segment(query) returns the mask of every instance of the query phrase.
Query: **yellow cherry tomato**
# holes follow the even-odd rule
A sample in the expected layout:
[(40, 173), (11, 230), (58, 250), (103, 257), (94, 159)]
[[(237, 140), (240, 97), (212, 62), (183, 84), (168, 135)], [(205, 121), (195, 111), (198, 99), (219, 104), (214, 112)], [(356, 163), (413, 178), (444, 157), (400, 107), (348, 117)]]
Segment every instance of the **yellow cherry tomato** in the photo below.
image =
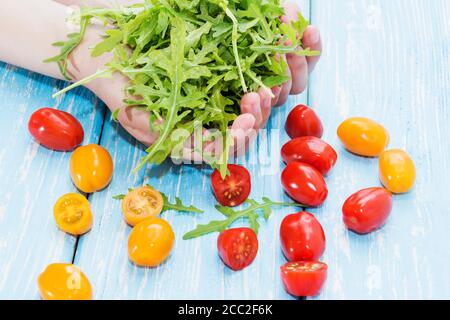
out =
[(54, 217), (59, 228), (65, 232), (74, 235), (80, 235), (88, 232), (91, 228), (93, 219), (89, 202), (83, 195), (75, 193), (69, 193), (59, 198), (54, 206)]
[(385, 128), (379, 124), (367, 118), (358, 118), (350, 118), (343, 122), (339, 127), (337, 133), (341, 141), (347, 150), (357, 155), (369, 157), (378, 157), (384, 150), (389, 142), (389, 135)]
[(134, 226), (140, 222), (147, 218), (154, 217), (158, 216), (161, 213), (164, 203), (162, 195), (156, 190), (149, 186), (144, 186), (129, 192), (122, 201), (122, 210), (126, 221), (129, 225)]
[(108, 151), (99, 145), (91, 144), (77, 148), (72, 154), (70, 161), (70, 173), (73, 182), (78, 189), (86, 193), (92, 193), (104, 189), (110, 182), (112, 178), (113, 168), (113, 161)]
[(45, 270), (38, 276), (38, 286), (41, 298), (45, 300), (92, 300), (92, 288), (88, 279), (78, 267), (72, 264), (60, 263), (55, 263), (47, 266)]
[(396, 194), (407, 193), (413, 188), (416, 177), (416, 171), (414, 163), (410, 156), (403, 150), (394, 149), (383, 152), (379, 160), (379, 170), (380, 180), (387, 189)]
[(128, 254), (131, 261), (138, 266), (147, 267), (156, 267), (166, 260), (168, 256), (169, 256), (174, 244), (174, 233), (169, 223), (162, 219), (154, 217), (156, 218), (149, 218), (137, 224), (132, 230), (128, 239)]

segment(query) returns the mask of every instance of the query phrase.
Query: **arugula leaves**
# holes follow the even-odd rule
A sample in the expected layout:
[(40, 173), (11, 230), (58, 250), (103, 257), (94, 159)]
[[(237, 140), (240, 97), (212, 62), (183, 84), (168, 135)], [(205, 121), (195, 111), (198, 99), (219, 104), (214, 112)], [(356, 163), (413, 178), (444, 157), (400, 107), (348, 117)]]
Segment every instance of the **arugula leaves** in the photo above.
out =
[[(223, 152), (218, 156), (204, 155), (212, 167), (219, 169), (223, 177), (227, 174), (228, 150), (234, 144), (227, 129), (240, 113), (239, 102), (244, 93), (264, 87), (268, 88), (282, 84), (288, 79), (286, 75), (287, 66), (284, 60), (275, 58), (279, 54), (294, 53), (305, 56), (312, 56), (320, 54), (303, 47), (301, 38), (309, 23), (299, 13), (298, 20), (288, 24), (281, 23), (279, 17), (285, 12), (279, 0), (148, 0), (144, 3), (118, 9), (83, 8), (80, 15), (81, 27), (79, 33), (68, 35), (68, 40), (53, 44), (60, 47), (62, 53), (46, 61), (58, 63), (63, 74), (67, 77), (67, 61), (70, 54), (81, 42), (88, 26), (99, 21), (108, 26), (102, 41), (91, 50), (94, 57), (109, 52), (113, 52), (113, 58), (105, 67), (94, 74), (73, 84), (54, 95), (55, 96), (100, 77), (109, 77), (117, 71), (130, 79), (124, 106), (138, 106), (150, 113), (151, 130), (159, 133), (159, 138), (147, 151), (146, 155), (135, 170), (139, 170), (148, 163), (160, 164), (192, 134), (195, 127), (194, 123), (201, 121), (206, 129), (217, 129), (221, 134)], [(118, 111), (113, 114), (113, 119), (117, 119)], [(182, 135), (174, 134), (180, 130), (184, 131)], [(286, 45), (288, 39), (292, 45)]]
[(173, 210), (182, 212), (203, 213), (204, 211), (195, 207), (194, 205), (187, 206), (183, 204), (180, 198), (176, 197), (175, 198), (175, 203), (170, 203), (170, 202), (167, 196), (163, 193), (161, 193), (162, 196), (164, 201), (163, 210), (164, 211), (169, 210)]
[(258, 220), (261, 212), (264, 219), (268, 220), (272, 212), (271, 207), (274, 206), (302, 207), (302, 205), (295, 203), (274, 202), (267, 198), (262, 198), (261, 204), (254, 200), (249, 199), (245, 202), (250, 205), (245, 209), (236, 211), (233, 208), (216, 205), (216, 209), (224, 215), (227, 218), (223, 220), (215, 220), (203, 225), (199, 225), (193, 230), (185, 234), (182, 239), (186, 240), (196, 238), (214, 232), (221, 232), (225, 230), (237, 220), (240, 219), (244, 219), (248, 220), (251, 227), (257, 234), (260, 226)]

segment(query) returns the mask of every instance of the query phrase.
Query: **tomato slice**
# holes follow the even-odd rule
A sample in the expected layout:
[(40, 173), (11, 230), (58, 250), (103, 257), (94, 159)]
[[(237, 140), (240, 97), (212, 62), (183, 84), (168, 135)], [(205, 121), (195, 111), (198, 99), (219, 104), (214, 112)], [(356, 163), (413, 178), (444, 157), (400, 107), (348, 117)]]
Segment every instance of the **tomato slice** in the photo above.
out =
[(320, 292), (325, 282), (326, 282), (328, 266), (324, 263), (316, 261), (314, 262), (288, 262), (280, 268), (282, 281), (287, 292), (293, 296), (302, 297), (310, 297), (317, 296)]
[(125, 220), (130, 226), (134, 226), (140, 222), (148, 218), (157, 216), (161, 213), (164, 203), (162, 196), (158, 191), (149, 186), (146, 186), (130, 191), (125, 197), (122, 202), (122, 208)]
[(258, 251), (258, 240), (255, 232), (249, 228), (236, 228), (226, 230), (219, 235), (217, 243), (218, 247), (219, 255), (224, 263), (233, 270), (238, 271), (243, 269), (250, 265), (254, 260)]
[(89, 203), (87, 199), (83, 195), (75, 193), (69, 193), (59, 198), (54, 206), (54, 217), (59, 228), (65, 232), (74, 235), (80, 235), (88, 232), (91, 228), (93, 219)]
[(229, 175), (223, 179), (222, 178), (219, 171), (215, 169), (211, 177), (211, 181), (213, 192), (218, 202), (222, 205), (232, 207), (242, 204), (249, 196), (251, 189), (251, 180), (250, 175), (247, 169), (238, 165), (231, 164), (228, 165)]

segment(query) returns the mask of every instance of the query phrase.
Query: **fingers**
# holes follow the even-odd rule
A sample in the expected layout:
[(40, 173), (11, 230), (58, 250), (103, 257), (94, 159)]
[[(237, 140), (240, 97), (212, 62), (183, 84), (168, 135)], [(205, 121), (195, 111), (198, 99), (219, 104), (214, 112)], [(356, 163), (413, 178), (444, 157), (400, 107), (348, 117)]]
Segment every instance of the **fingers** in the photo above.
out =
[(277, 103), (278, 102), (281, 91), (281, 87), (279, 86), (277, 86), (272, 88), (272, 93), (274, 97), (273, 97), (271, 102), (271, 106), (275, 106)]
[(127, 131), (140, 142), (148, 146), (154, 143), (157, 138), (157, 134), (152, 134), (150, 130), (149, 120), (150, 116), (149, 112), (135, 107), (128, 107), (120, 111), (118, 115), (118, 120), (123, 127)]
[(305, 89), (307, 85), (308, 81), (308, 66), (307, 59), (302, 56), (298, 56), (292, 53), (286, 56), (287, 63), (291, 72), (292, 86), (291, 84), (290, 94), (296, 95), (302, 93)]
[[(290, 94), (300, 94), (305, 90), (308, 82), (308, 74), (312, 72), (320, 58), (320, 56), (314, 57), (303, 57), (292, 54), (288, 54), (286, 57), (292, 77), (292, 85)], [(302, 42), (304, 48), (309, 48), (314, 51), (322, 51), (322, 46), (319, 28), (310, 25), (304, 32)], [(282, 23), (289, 23), (298, 19), (298, 15), (299, 9), (297, 4), (287, 2), (282, 5), (285, 9), (285, 14), (281, 18)]]
[[(278, 101), (277, 100), (276, 106), (281, 106), (285, 104), (290, 94), (293, 82), (292, 81), (292, 76), (290, 68), (291, 67), (287, 68), (287, 74), (289, 77), (291, 79), (287, 81), (287, 82), (282, 85), (281, 90)], [(287, 58), (283, 56), (283, 60)]]
[[(208, 163), (212, 159), (219, 160), (223, 152), (223, 137), (221, 132), (216, 130), (207, 130), (203, 129), (202, 138), (206, 140), (214, 136), (213, 140), (200, 145), (201, 141), (195, 141), (196, 137), (192, 137), (186, 141), (184, 147), (183, 146), (182, 162), (187, 164), (204, 162)], [(230, 156), (239, 156), (245, 154), (246, 151), (249, 145), (254, 139), (257, 131), (254, 129), (256, 121), (253, 115), (249, 113), (238, 115), (234, 121), (229, 131), (230, 136), (233, 140), (233, 144), (230, 148), (229, 153)], [(199, 149), (204, 151), (200, 153), (193, 145), (202, 146)]]
[(243, 96), (243, 97), (241, 101), (241, 114), (250, 114), (254, 117), (255, 121), (254, 127), (256, 130), (259, 129), (263, 122), (263, 116), (261, 108), (261, 101), (260, 97), (258, 93), (248, 93)]
[(260, 97), (262, 116), (263, 120), (262, 123), (261, 128), (265, 126), (270, 116), (272, 109), (272, 104), (271, 93), (268, 89), (262, 88), (261, 88), (258, 93)]
[[(308, 81), (308, 66), (307, 61), (305, 57), (298, 56), (294, 54), (286, 54), (286, 60), (290, 69), (292, 82), (290, 90), (290, 94), (298, 94), (302, 93), (305, 89)], [(286, 2), (282, 5), (285, 9), (285, 14), (281, 18), (282, 23), (289, 23), (298, 19), (299, 7), (294, 3)]]
[(250, 114), (242, 114), (236, 118), (230, 130), (230, 134), (233, 139), (234, 143), (230, 151), (230, 155), (236, 156), (240, 156), (244, 155), (248, 148), (251, 143), (253, 142), (257, 135), (257, 132), (254, 128), (256, 119)]
[[(309, 48), (314, 51), (318, 51), (322, 52), (322, 43), (319, 29), (314, 26), (310, 26), (305, 30), (302, 41), (305, 48)], [(320, 58), (320, 56), (315, 56), (317, 57), (306, 57), (306, 58), (308, 65), (308, 70), (310, 74), (314, 69)]]

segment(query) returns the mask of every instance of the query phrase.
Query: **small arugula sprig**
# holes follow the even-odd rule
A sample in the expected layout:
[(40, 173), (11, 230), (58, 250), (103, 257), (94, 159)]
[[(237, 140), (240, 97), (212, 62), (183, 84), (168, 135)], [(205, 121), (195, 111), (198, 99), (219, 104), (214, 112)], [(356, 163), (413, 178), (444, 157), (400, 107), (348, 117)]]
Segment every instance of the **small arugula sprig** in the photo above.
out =
[(234, 210), (233, 208), (216, 205), (215, 208), (227, 218), (224, 220), (214, 220), (204, 225), (199, 225), (193, 230), (185, 234), (182, 239), (186, 240), (196, 238), (214, 232), (221, 232), (225, 230), (237, 220), (241, 218), (248, 220), (251, 228), (257, 233), (258, 233), (260, 225), (258, 219), (261, 212), (264, 219), (267, 221), (272, 213), (271, 206), (298, 207), (304, 207), (303, 205), (295, 203), (275, 202), (271, 201), (269, 198), (263, 197), (261, 203), (249, 198), (245, 203), (250, 204), (247, 208), (240, 210)]
[(58, 66), (62, 75), (64, 76), (66, 80), (72, 80), (67, 70), (67, 66), (69, 58), (69, 56), (76, 47), (80, 44), (83, 39), (88, 25), (91, 19), (87, 17), (82, 17), (80, 20), (80, 31), (75, 33), (67, 34), (68, 40), (66, 41), (59, 41), (51, 44), (56, 47), (61, 47), (60, 52), (57, 56), (44, 60), (44, 63), (55, 62)]
[[(183, 203), (181, 199), (177, 197), (175, 197), (175, 202), (173, 203), (170, 202), (167, 195), (162, 192), (159, 191), (162, 196), (164, 202), (162, 212), (169, 210), (173, 210), (181, 212), (185, 212), (198, 213), (200, 214), (204, 212), (204, 211), (192, 205), (188, 206), (184, 204)], [(124, 199), (126, 195), (124, 194), (121, 194), (113, 196), (113, 199), (118, 200), (122, 200)], [(128, 192), (133, 191), (133, 189), (129, 187)]]

